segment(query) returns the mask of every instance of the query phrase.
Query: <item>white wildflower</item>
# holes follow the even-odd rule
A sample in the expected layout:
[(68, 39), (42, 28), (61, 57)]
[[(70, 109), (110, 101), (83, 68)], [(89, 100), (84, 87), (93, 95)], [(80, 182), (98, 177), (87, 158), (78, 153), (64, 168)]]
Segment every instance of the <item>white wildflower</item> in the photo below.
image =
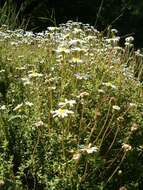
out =
[(84, 147), (80, 149), (81, 152), (86, 152), (88, 154), (96, 153), (98, 150), (99, 149), (95, 146), (91, 147), (91, 143), (87, 146), (85, 148), (84, 145), (81, 145), (81, 147)]
[(81, 42), (81, 40), (77, 39), (72, 39), (74, 40), (70, 40), (69, 43), (70, 46), (76, 46), (80, 44)]
[(53, 114), (53, 117), (57, 117), (62, 118), (68, 117), (68, 115), (72, 115), (75, 113), (72, 111), (67, 109), (63, 109), (61, 107), (60, 109), (53, 111), (50, 112)]
[(110, 82), (103, 82), (102, 85), (109, 87), (113, 88), (111, 89), (116, 89), (117, 87)]
[(134, 41), (134, 39), (131, 35), (130, 37), (125, 38), (125, 41), (128, 43), (130, 43)]
[(83, 52), (84, 52), (85, 54), (86, 50), (79, 47), (74, 47), (76, 48), (72, 48), (71, 51), (74, 52), (80, 52), (78, 53)]
[(90, 95), (89, 94), (88, 92), (82, 92), (76, 97), (78, 98), (82, 98)]
[(70, 61), (69, 59), (69, 63), (77, 64), (78, 65), (83, 63), (83, 60), (79, 59), (80, 58), (75, 58), (73, 57)]
[(1, 71), (0, 69), (0, 73), (4, 73), (5, 71), (3, 68)]
[(90, 148), (86, 148), (86, 152), (89, 154), (96, 153), (98, 149), (97, 147), (92, 147)]
[(118, 30), (116, 29), (111, 29), (111, 31), (112, 33), (117, 34), (118, 32)]
[(74, 154), (72, 159), (78, 161), (79, 161), (81, 157), (81, 153), (76, 153)]
[(39, 121), (34, 124), (35, 126), (35, 127), (39, 128), (44, 126), (43, 120), (42, 122), (41, 120)]
[(6, 106), (4, 105), (3, 104), (0, 108), (1, 111), (2, 109), (2, 111), (6, 110)]
[(76, 101), (74, 100), (69, 100), (65, 99), (65, 102), (60, 102), (58, 105), (61, 107), (65, 107), (63, 106), (70, 105), (68, 106), (73, 107), (76, 103)]
[(133, 132), (137, 130), (138, 130), (139, 126), (138, 124), (134, 123), (133, 122), (133, 126), (132, 124), (130, 131), (131, 129), (131, 132)]
[(70, 53), (70, 49), (69, 49), (65, 47), (58, 47), (58, 49), (56, 51), (57, 54), (63, 53), (68, 54)]
[(119, 111), (121, 108), (119, 106), (115, 105), (114, 105), (111, 107), (115, 110)]
[(122, 149), (126, 152), (130, 151), (132, 148), (132, 146), (128, 144), (124, 143), (122, 145)]
[(120, 190), (129, 190), (124, 186), (123, 186), (118, 189)]
[(30, 78), (42, 77), (43, 75), (43, 74), (35, 72), (32, 72), (28, 75), (29, 77)]
[(31, 107), (33, 106), (33, 103), (28, 101), (27, 102), (26, 100), (25, 105)]
[(29, 79), (30, 78), (21, 78), (22, 81), (24, 86), (27, 85), (29, 85), (31, 83)]
[(136, 107), (138, 105), (135, 103), (130, 103), (129, 106), (132, 107)]

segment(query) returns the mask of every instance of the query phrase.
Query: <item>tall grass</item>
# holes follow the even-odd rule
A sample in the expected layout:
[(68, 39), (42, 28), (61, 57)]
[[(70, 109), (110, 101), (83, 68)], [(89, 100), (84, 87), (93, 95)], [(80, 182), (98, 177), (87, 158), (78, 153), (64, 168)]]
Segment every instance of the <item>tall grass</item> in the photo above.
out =
[(0, 6), (0, 26), (4, 25), (8, 25), (6, 26), (10, 29), (20, 28), (24, 28), (27, 25), (28, 21), (25, 23), (25, 20), (20, 18), (21, 17), (20, 13), (21, 13), (23, 8), (23, 4), (22, 3), (19, 9), (16, 4), (17, 3), (15, 3), (11, 0), (6, 0), (4, 4), (4, 6), (3, 4), (1, 8)]
[(85, 24), (70, 21), (57, 27), (49, 27), (46, 31), (39, 33), (25, 32), (21, 30), (10, 31), (3, 27), (0, 30), (0, 138), (0, 187), (6, 190), (10, 190), (14, 189), (19, 190), (32, 189), (59, 190), (99, 190), (132, 189), (141, 190), (143, 183), (142, 157), (143, 151), (143, 94), (142, 83), (138, 80), (140, 73), (136, 79), (134, 76), (134, 66), (141, 63), (142, 54), (133, 50), (131, 38), (126, 40), (125, 48), (118, 47), (119, 37), (115, 36), (113, 29), (108, 38), (104, 37), (94, 28)]

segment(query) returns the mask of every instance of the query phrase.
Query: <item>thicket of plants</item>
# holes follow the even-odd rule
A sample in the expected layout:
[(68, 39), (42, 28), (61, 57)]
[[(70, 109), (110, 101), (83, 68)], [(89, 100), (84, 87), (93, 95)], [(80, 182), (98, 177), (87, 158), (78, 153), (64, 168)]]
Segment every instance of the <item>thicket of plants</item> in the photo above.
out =
[(7, 190), (35, 190), (33, 189), (42, 190), (94, 190), (92, 189), (101, 190), (142, 190), (143, 183), (143, 87), (141, 82), (142, 78), (142, 55), (139, 50), (134, 52), (132, 37), (126, 38), (125, 48), (118, 47), (119, 38), (116, 34), (116, 29), (109, 30), (106, 38), (94, 28), (86, 24), (69, 21), (66, 24), (62, 24), (58, 27), (49, 27), (46, 31), (39, 33), (26, 32), (22, 29), (10, 30), (4, 25), (0, 28), (0, 189)]

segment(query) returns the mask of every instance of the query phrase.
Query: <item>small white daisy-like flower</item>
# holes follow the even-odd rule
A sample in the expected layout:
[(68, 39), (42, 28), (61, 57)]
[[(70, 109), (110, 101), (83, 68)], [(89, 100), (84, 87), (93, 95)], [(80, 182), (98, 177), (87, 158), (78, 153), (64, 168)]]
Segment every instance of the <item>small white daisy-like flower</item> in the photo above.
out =
[(103, 82), (102, 85), (109, 87), (113, 88), (111, 89), (116, 89), (117, 87), (110, 82)]
[(29, 77), (30, 78), (42, 77), (43, 75), (43, 74), (35, 72), (32, 72), (28, 75)]
[(0, 73), (4, 73), (5, 71), (3, 68), (1, 71), (0, 69)]
[(74, 34), (78, 34), (82, 33), (82, 30), (78, 28), (74, 28), (73, 34), (74, 32)]
[(83, 144), (81, 147), (84, 147), (79, 150), (82, 152), (86, 152), (88, 154), (96, 153), (98, 150), (99, 149), (95, 146), (91, 147), (91, 143), (87, 146), (85, 148)]
[(79, 47), (76, 47), (71, 49), (72, 52), (76, 52), (81, 53), (82, 52), (86, 52), (85, 49), (83, 49)]
[(126, 152), (130, 151), (132, 148), (132, 146), (128, 144), (124, 143), (122, 145), (122, 149)]
[(125, 37), (125, 41), (129, 43), (133, 42), (134, 40), (135, 39), (131, 36), (126, 38)]
[(115, 105), (114, 105), (111, 107), (115, 110), (119, 111), (121, 108), (119, 106)]
[(82, 42), (78, 39), (72, 39), (74, 40), (70, 40), (69, 43), (70, 46), (76, 46), (80, 44)]
[(129, 106), (132, 107), (136, 107), (138, 105), (135, 103), (130, 103)]
[(89, 93), (87, 92), (81, 92), (77, 97), (77, 98), (81, 98), (89, 96)]
[(6, 106), (4, 105), (3, 104), (0, 108), (1, 111), (2, 109), (2, 111), (6, 110)]
[(65, 102), (60, 102), (58, 105), (61, 107), (65, 107), (63, 106), (70, 105), (68, 106), (73, 107), (76, 103), (76, 101), (74, 100), (69, 100), (65, 99)]
[(95, 147), (87, 148), (86, 147), (86, 152), (89, 154), (96, 153), (98, 150), (98, 148), (94, 146)]
[(34, 127), (40, 128), (44, 126), (43, 120), (42, 122), (41, 120), (39, 121), (34, 124), (36, 126)]
[(72, 159), (78, 161), (79, 161), (81, 157), (81, 153), (76, 153), (74, 154)]
[(57, 54), (63, 53), (68, 54), (70, 53), (70, 49), (69, 49), (65, 47), (58, 47), (58, 49), (56, 51)]
[(30, 78), (21, 78), (22, 81), (24, 86), (27, 85), (29, 85), (31, 83), (29, 79)]
[(111, 28), (111, 31), (112, 33), (117, 34), (118, 32), (118, 30), (113, 28), (112, 30)]
[(73, 57), (70, 61), (69, 59), (69, 63), (73, 64), (77, 64), (78, 65), (83, 63), (83, 60), (79, 59), (80, 58), (75, 58)]
[(137, 130), (138, 130), (139, 126), (138, 124), (134, 123), (133, 124), (131, 127), (131, 132), (133, 132)]
[(64, 109), (60, 108), (60, 109), (53, 111), (51, 111), (51, 112), (53, 116), (53, 117), (57, 117), (62, 118), (68, 117), (68, 115), (72, 115), (75, 113), (73, 111), (66, 109)]
[(26, 100), (25, 105), (31, 107), (33, 106), (33, 103), (28, 101), (27, 102)]

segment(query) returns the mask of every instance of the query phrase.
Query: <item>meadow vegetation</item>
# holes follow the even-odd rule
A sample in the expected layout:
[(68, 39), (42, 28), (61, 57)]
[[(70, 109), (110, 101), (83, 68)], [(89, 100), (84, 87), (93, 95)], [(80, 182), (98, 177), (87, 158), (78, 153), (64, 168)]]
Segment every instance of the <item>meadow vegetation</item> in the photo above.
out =
[(77, 22), (68, 21), (66, 24), (62, 24), (58, 27), (48, 27), (47, 30), (39, 33), (28, 32), (21, 29), (13, 30), (9, 30), (6, 25), (2, 25), (0, 29), (0, 189), (7, 190), (121, 190), (140, 190), (143, 186), (143, 90), (142, 84), (143, 72), (142, 55), (139, 50), (135, 51), (132, 43), (133, 37), (126, 37), (125, 48), (119, 46), (119, 38), (116, 34), (116, 29), (109, 30), (106, 37), (100, 32), (91, 26)]

